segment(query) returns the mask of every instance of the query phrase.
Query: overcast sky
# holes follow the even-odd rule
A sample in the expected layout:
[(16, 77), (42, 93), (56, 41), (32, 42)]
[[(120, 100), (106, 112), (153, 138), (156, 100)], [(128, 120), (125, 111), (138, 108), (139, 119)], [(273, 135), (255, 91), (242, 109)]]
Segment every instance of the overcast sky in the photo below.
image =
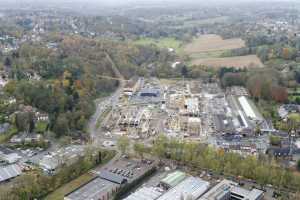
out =
[(137, 5), (135, 6), (144, 5), (158, 4), (169, 5), (177, 5), (174, 3), (187, 4), (185, 5), (192, 4), (207, 5), (211, 4), (211, 5), (227, 2), (235, 3), (248, 2), (260, 2), (258, 1), (265, 2), (296, 2), (300, 3), (300, 0), (0, 0), (0, 8), (8, 8), (31, 7), (52, 6), (61, 7), (82, 7), (82, 6), (94, 9), (109, 6), (115, 7), (114, 6)]

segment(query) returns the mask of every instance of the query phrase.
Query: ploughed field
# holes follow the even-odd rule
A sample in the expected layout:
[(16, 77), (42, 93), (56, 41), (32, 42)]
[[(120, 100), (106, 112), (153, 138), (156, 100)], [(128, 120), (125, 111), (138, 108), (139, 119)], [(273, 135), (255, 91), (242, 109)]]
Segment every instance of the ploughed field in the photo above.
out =
[(256, 55), (248, 55), (246, 56), (231, 57), (217, 58), (213, 58), (193, 59), (192, 62), (193, 65), (203, 65), (213, 67), (233, 67), (237, 68), (258, 67), (263, 67), (264, 65)]
[(204, 65), (212, 67), (234, 67), (238, 68), (251, 67), (262, 67), (264, 66), (260, 60), (256, 55), (252, 55), (231, 57), (223, 57), (223, 54), (227, 51), (240, 48), (245, 47), (245, 43), (241, 38), (225, 39), (225, 40), (220, 36), (212, 34), (202, 35), (195, 39), (184, 47), (184, 52), (191, 57), (191, 65)]

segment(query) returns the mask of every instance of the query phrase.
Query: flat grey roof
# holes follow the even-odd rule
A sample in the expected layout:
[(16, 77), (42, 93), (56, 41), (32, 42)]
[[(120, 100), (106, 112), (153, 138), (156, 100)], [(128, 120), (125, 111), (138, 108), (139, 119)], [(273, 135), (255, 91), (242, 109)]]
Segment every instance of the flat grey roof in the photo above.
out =
[(263, 195), (263, 191), (256, 189), (252, 189), (251, 191), (240, 187), (233, 187), (231, 190), (231, 194), (236, 194), (241, 196), (245, 198), (243, 199), (252, 200), (256, 200)]
[(200, 200), (211, 200), (220, 199), (225, 196), (230, 196), (230, 190), (235, 184), (235, 183), (225, 179), (212, 188), (199, 199)]
[(109, 181), (113, 182), (117, 184), (122, 184), (127, 182), (127, 179), (117, 174), (107, 171), (104, 170), (100, 172), (99, 176), (103, 179), (105, 179)]
[(68, 200), (96, 200), (105, 195), (113, 189), (118, 187), (118, 184), (113, 183), (109, 181), (100, 178), (96, 178), (69, 194), (63, 199)]
[(162, 192), (157, 189), (159, 188), (151, 187), (144, 187), (142, 188), (141, 188), (132, 194), (130, 195), (126, 198), (123, 200), (155, 200), (160, 196), (162, 195)]
[(185, 200), (186, 199), (189, 198), (193, 199), (196, 199), (200, 197), (202, 195), (208, 190), (210, 183), (199, 178), (193, 177), (188, 177), (183, 181), (160, 197), (159, 196), (158, 200), (181, 200), (183, 196)]

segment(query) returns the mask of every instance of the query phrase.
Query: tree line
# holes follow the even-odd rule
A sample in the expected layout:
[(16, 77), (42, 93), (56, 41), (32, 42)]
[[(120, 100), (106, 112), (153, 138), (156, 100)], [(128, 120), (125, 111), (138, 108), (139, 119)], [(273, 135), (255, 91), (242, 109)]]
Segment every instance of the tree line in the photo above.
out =
[(292, 172), (291, 170), (282, 168), (276, 164), (274, 160), (264, 155), (259, 155), (258, 157), (252, 156), (248, 156), (244, 157), (239, 154), (225, 151), (221, 149), (216, 149), (204, 144), (196, 142), (191, 142), (174, 139), (169, 139), (163, 135), (161, 135), (156, 139), (155, 139), (151, 147), (147, 147), (141, 143), (137, 143), (134, 149), (137, 154), (142, 157), (146, 154), (151, 154), (156, 156), (161, 159), (171, 159), (183, 165), (188, 166), (197, 171), (204, 170), (212, 171), (218, 174), (229, 176), (240, 177), (243, 179), (250, 179), (256, 182), (263, 187), (270, 184), (280, 189), (286, 189), (295, 192), (300, 190), (300, 176)]

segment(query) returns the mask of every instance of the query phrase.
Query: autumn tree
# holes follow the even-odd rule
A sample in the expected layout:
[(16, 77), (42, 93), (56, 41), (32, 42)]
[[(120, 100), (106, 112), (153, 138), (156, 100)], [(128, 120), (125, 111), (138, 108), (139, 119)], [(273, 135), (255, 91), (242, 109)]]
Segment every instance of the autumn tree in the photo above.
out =
[(143, 159), (144, 158), (144, 154), (147, 153), (147, 149), (143, 143), (135, 143), (134, 146), (134, 150), (140, 157), (141, 158)]
[(271, 89), (271, 93), (272, 99), (276, 101), (276, 102), (283, 103), (287, 101), (288, 99), (288, 93), (286, 88), (285, 87), (277, 86), (272, 86)]
[(118, 149), (120, 150), (122, 154), (124, 154), (128, 153), (128, 151), (130, 146), (130, 142), (128, 137), (124, 135), (120, 137), (117, 142)]

